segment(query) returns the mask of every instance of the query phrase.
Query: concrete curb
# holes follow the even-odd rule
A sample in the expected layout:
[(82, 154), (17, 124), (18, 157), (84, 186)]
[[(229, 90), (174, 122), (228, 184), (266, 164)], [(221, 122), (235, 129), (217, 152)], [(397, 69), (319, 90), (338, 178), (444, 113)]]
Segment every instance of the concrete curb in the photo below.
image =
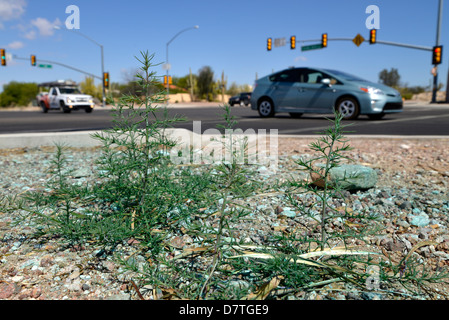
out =
[[(93, 134), (100, 131), (78, 131), (74, 132), (28, 133), (0, 134), (0, 149), (25, 148), (33, 148), (45, 146), (53, 146), (57, 144), (64, 144), (70, 147), (93, 147), (102, 145), (100, 141), (92, 137)], [(348, 135), (348, 139), (373, 139), (396, 140), (413, 140), (417, 139), (422, 140), (441, 139), (445, 139), (449, 140), (449, 136), (430, 136), (378, 135)], [(193, 139), (201, 139), (201, 141), (210, 141), (210, 135), (203, 135), (199, 138), (200, 135), (186, 129), (167, 129), (173, 132), (171, 136), (187, 138), (194, 142)], [(277, 138), (311, 139), (316, 138), (320, 135), (287, 135), (279, 134)]]
[[(198, 108), (217, 107), (223, 106), (224, 103), (218, 102), (199, 102), (195, 103), (172, 103), (168, 105), (168, 109), (181, 109)], [(37, 106), (29, 106), (27, 107), (18, 107), (4, 108), (0, 108), (0, 112), (15, 112), (19, 111), (26, 112), (42, 112), (41, 107)], [(94, 110), (113, 110), (113, 105), (107, 105), (104, 107), (100, 105), (96, 105)], [(53, 110), (49, 112), (58, 112), (58, 110)]]

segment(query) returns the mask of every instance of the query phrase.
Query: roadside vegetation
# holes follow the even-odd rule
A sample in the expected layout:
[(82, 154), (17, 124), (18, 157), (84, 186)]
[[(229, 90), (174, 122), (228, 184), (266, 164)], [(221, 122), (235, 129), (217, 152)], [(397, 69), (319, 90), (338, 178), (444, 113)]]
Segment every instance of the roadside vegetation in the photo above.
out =
[[(227, 78), (223, 71), (221, 75), (217, 78), (211, 66), (204, 66), (196, 73), (190, 73), (182, 77), (173, 76), (170, 88), (170, 94), (175, 94), (180, 93), (189, 94), (192, 101), (222, 101), (222, 95), (233, 96), (243, 92), (251, 92), (253, 88), (248, 84), (244, 84), (240, 85), (235, 82), (228, 84)], [(39, 90), (36, 83), (24, 83), (12, 81), (3, 86), (3, 92), (0, 93), (0, 107), (27, 106), (32, 104)], [(137, 83), (138, 78), (141, 74), (141, 70), (137, 69), (123, 74), (124, 82), (112, 82), (108, 91), (108, 103), (113, 104), (118, 102), (123, 95), (138, 95), (140, 89)], [(401, 83), (398, 69), (392, 68), (390, 70), (384, 69), (379, 74), (379, 82), (397, 89), (406, 100), (412, 99), (414, 95), (432, 90), (429, 86), (415, 86), (411, 87), (406, 83)], [(91, 95), (99, 101), (102, 99), (102, 88), (101, 84), (95, 84), (95, 79), (91, 77), (87, 77), (79, 83), (82, 92)], [(166, 89), (162, 81), (162, 77), (157, 77), (149, 92), (155, 93)], [(441, 90), (443, 86), (440, 82), (438, 90)]]
[[(338, 182), (331, 187), (328, 183), (330, 169), (348, 160), (345, 153), (350, 148), (349, 141), (345, 138), (341, 115), (336, 114), (324, 136), (309, 146), (317, 156), (310, 160), (297, 160), (298, 169), (313, 173), (325, 184), (321, 189), (308, 181), (293, 179), (283, 183), (267, 185), (253, 178), (254, 168), (247, 160), (241, 161), (241, 154), (248, 151), (247, 141), (240, 136), (225, 136), (219, 140), (232, 156), (214, 163), (193, 165), (189, 163), (173, 164), (168, 156), (170, 151), (177, 143), (166, 134), (166, 129), (183, 118), (169, 118), (163, 106), (164, 90), (157, 91), (159, 78), (153, 71), (152, 55), (144, 51), (139, 58), (141, 66), (135, 82), (137, 94), (124, 94), (114, 106), (114, 128), (94, 135), (102, 145), (93, 184), (78, 185), (71, 182), (71, 171), (64, 154), (64, 146), (57, 147), (51, 170), (52, 178), (40, 189), (0, 201), (2, 210), (20, 213), (22, 219), (29, 219), (35, 222), (38, 237), (56, 237), (73, 246), (88, 242), (98, 244), (113, 256), (115, 247), (119, 244), (137, 243), (142, 261), (115, 255), (124, 267), (137, 273), (140, 277), (134, 281), (141, 287), (151, 287), (159, 299), (290, 299), (300, 292), (316, 290), (333, 283), (343, 283), (346, 287), (371, 292), (381, 291), (414, 298), (416, 287), (420, 288), (430, 282), (437, 282), (447, 277), (445, 273), (428, 273), (410, 254), (397, 265), (363, 243), (368, 235), (381, 232), (375, 217), (369, 211), (353, 212), (341, 204), (346, 202), (345, 195)], [(253, 243), (240, 226), (255, 220), (248, 202), (256, 202), (260, 196), (268, 197), (281, 192), (308, 222), (304, 225), (297, 225), (291, 232), (274, 233), (259, 243)], [(220, 129), (233, 129), (237, 124), (225, 104), (222, 108), (223, 124)], [(187, 237), (193, 242), (187, 247), (177, 246), (175, 241)], [(407, 293), (395, 291), (398, 286), (408, 289)]]

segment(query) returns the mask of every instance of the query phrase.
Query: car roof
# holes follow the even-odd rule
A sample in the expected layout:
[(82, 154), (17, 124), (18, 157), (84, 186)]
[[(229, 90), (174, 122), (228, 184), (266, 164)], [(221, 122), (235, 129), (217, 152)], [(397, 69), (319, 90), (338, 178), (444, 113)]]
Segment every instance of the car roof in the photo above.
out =
[(76, 83), (72, 81), (66, 80), (68, 81), (61, 80), (57, 80), (59, 81), (46, 82), (38, 84), (38, 87), (77, 87)]

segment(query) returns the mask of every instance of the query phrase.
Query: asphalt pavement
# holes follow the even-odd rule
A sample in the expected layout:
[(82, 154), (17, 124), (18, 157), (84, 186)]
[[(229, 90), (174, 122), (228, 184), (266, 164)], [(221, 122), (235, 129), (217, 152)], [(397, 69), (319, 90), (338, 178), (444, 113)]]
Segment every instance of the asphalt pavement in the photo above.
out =
[[(18, 110), (3, 110), (0, 114), (0, 148), (33, 147), (63, 143), (76, 147), (99, 145), (99, 142), (91, 137), (93, 133), (112, 126), (111, 106), (101, 107), (95, 109), (90, 115), (82, 111), (74, 111), (70, 114), (54, 111), (44, 114), (37, 107)], [(449, 138), (449, 104), (431, 104), (419, 102), (406, 102), (403, 113), (387, 115), (383, 120), (370, 120), (365, 116), (361, 116), (356, 120), (346, 122), (349, 131), (347, 135), (354, 137), (385, 138), (424, 138), (428, 139), (441, 138)], [(237, 119), (239, 127), (245, 132), (249, 129), (270, 131), (277, 130), (279, 136), (299, 137), (315, 136), (330, 126), (329, 122), (324, 115), (305, 115), (299, 119), (293, 119), (287, 114), (278, 114), (275, 118), (261, 119), (256, 112), (247, 107), (232, 107), (232, 113)], [(198, 134), (208, 133), (223, 121), (219, 103), (195, 103), (193, 104), (177, 104), (169, 105), (170, 114), (184, 116), (189, 120), (175, 126), (185, 132), (194, 131)]]

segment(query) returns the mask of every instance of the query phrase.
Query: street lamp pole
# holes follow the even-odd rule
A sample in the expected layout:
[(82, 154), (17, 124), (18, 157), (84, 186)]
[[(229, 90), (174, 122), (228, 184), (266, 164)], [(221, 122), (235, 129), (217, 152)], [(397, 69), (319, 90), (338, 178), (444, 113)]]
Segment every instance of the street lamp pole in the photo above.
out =
[(104, 52), (103, 45), (100, 44), (86, 35), (80, 32), (76, 32), (70, 29), (63, 29), (58, 26), (54, 26), (55, 29), (60, 30), (65, 30), (73, 32), (87, 39), (100, 47), (101, 51), (101, 62), (102, 76), (101, 78), (103, 79), (102, 84), (102, 104), (104, 108), (106, 104), (106, 97), (105, 93), (104, 78), (103, 80), (104, 74)]
[(178, 32), (171, 40), (167, 42), (166, 47), (166, 62), (165, 66), (166, 72), (166, 77), (167, 99), (167, 103), (168, 105), (169, 93), (169, 72), (171, 65), (170, 67), (169, 60), (169, 53), (168, 55), (169, 44), (178, 36), (182, 33), (191, 29), (198, 29), (199, 27), (200, 26), (196, 25), (195, 26), (184, 29)]

